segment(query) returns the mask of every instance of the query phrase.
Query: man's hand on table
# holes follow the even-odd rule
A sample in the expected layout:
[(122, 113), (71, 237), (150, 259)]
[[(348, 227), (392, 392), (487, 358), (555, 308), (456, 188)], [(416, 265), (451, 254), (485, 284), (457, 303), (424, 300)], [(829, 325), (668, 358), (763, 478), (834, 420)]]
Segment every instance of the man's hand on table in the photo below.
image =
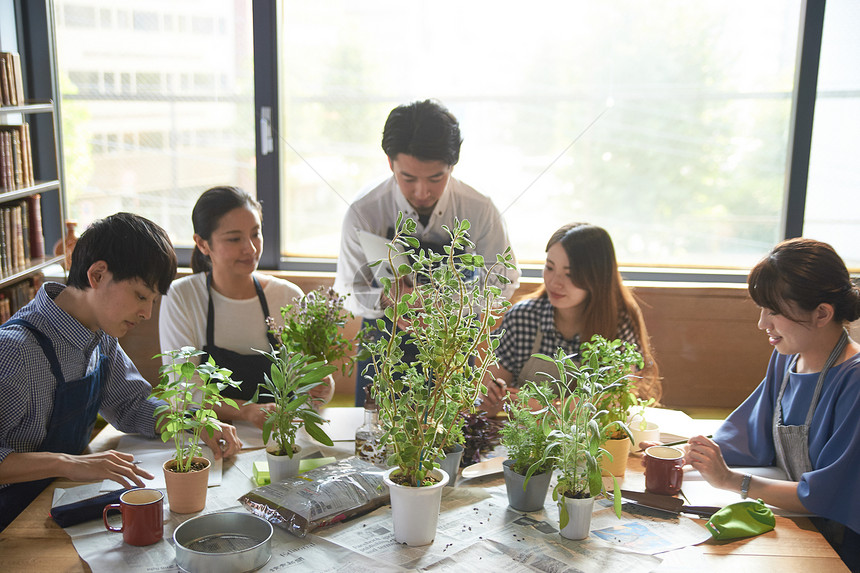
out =
[(135, 487), (146, 487), (141, 478), (153, 480), (154, 476), (134, 463), (134, 455), (112, 450), (108, 451), (82, 455), (74, 455), (60, 454), (64, 469), (62, 476), (73, 481), (89, 481), (109, 479), (116, 482), (126, 488)]
[(238, 436), (236, 428), (233, 426), (224, 422), (216, 421), (215, 423), (219, 426), (219, 430), (214, 431), (211, 437), (208, 432), (203, 431), (201, 437), (203, 441), (213, 452), (215, 459), (228, 458), (237, 454), (241, 449), (242, 443)]

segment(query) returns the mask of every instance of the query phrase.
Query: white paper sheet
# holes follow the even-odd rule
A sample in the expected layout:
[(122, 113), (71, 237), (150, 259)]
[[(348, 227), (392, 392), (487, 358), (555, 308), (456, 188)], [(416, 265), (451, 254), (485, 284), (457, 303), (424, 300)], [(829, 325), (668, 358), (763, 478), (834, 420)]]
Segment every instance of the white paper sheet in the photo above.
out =
[[(140, 462), (139, 466), (155, 476), (153, 480), (144, 480), (146, 487), (165, 490), (165, 483), (162, 467), (163, 463), (172, 457), (174, 450), (172, 440), (165, 443), (158, 439), (150, 439), (135, 435), (125, 435), (120, 438), (116, 450), (122, 452), (134, 454), (136, 462)], [(222, 459), (215, 460), (212, 451), (205, 445), (201, 444), (202, 456), (210, 460), (211, 464), (208, 483), (209, 487), (221, 485), (222, 473)], [(116, 490), (119, 486), (117, 482), (107, 479), (102, 482), (100, 491), (104, 492)]]
[[(699, 472), (687, 466), (684, 475), (682, 487), (682, 494), (688, 501), (690, 505), (724, 507), (729, 504), (741, 501), (739, 494), (733, 491), (718, 489), (713, 487), (703, 478)], [(735, 471), (777, 480), (786, 480), (787, 476), (780, 468), (773, 466), (765, 467), (732, 467)], [(792, 511), (768, 505), (774, 514), (784, 516), (807, 516), (813, 514)]]

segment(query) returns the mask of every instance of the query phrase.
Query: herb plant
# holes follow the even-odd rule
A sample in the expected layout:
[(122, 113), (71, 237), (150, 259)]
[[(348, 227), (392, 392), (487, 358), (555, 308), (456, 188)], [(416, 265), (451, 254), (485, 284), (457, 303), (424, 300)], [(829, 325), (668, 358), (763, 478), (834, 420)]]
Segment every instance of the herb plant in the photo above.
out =
[(500, 420), (492, 419), (484, 412), (465, 412), (461, 414), (463, 421), (462, 430), (464, 438), (464, 450), (461, 462), (461, 468), (481, 461), (481, 455), (489, 452), (500, 443), (500, 430), (502, 422)]
[(274, 321), (269, 320), (270, 328), (289, 352), (297, 352), (332, 364), (345, 359), (342, 365), (342, 373), (347, 376), (351, 371), (354, 362), (352, 358), (354, 343), (344, 336), (342, 328), (354, 316), (344, 308), (344, 298), (333, 289), (321, 287), (302, 296), (297, 303), (282, 307), (281, 312), (284, 322), (284, 327), (274, 327)]
[[(466, 235), (470, 225), (467, 220), (455, 222), (454, 228), (443, 227), (451, 239), (443, 254), (424, 251), (413, 234), (417, 224), (400, 213), (390, 245), (388, 261), (394, 278), (380, 278), (386, 296), (392, 303), (384, 312), (393, 328), (380, 319), (376, 327), (384, 334), (378, 341), (368, 344), (371, 357), (372, 393), (377, 403), (390, 463), (400, 468), (391, 478), (405, 485), (422, 486), (446, 447), (462, 435), (460, 413), (471, 410), (480, 394), (486, 391), (481, 383), (489, 366), (495, 363), (495, 352), (500, 334), (492, 331), (508, 303), (502, 299), (499, 285), (509, 282), (505, 275), (493, 272), (499, 267), (513, 267), (510, 249), (497, 256), (496, 262), (486, 270), (483, 257), (468, 253), (474, 246)], [(403, 363), (401, 343), (406, 335), (417, 348), (417, 364)], [(396, 326), (403, 322), (411, 325), (408, 334)], [(393, 264), (405, 255), (411, 263)]]
[[(600, 458), (610, 454), (602, 447), (615, 426), (630, 434), (624, 422), (609, 418), (606, 410), (600, 408), (606, 397), (627, 389), (626, 379), (633, 356), (626, 346), (617, 351), (622, 345), (617, 341), (609, 341), (596, 334), (588, 345), (583, 345), (582, 360), (578, 365), (560, 349), (554, 358), (541, 354), (534, 355), (554, 365), (557, 372), (549, 386), (529, 381), (524, 386), (539, 406), (537, 413), (542, 416), (542, 427), (546, 430), (549, 442), (541, 457), (530, 466), (526, 474), (527, 479), (542, 469), (549, 460), (561, 472), (552, 495), (559, 508), (561, 528), (566, 527), (569, 517), (563, 497), (586, 498), (605, 493), (600, 466)], [(621, 497), (616, 495), (614, 499), (615, 514), (621, 516)], [(618, 491), (617, 479), (613, 476), (614, 491)]]
[(543, 460), (543, 454), (549, 444), (549, 428), (544, 411), (534, 413), (530, 406), (532, 399), (537, 400), (537, 393), (550, 396), (552, 389), (547, 382), (524, 385), (518, 393), (509, 395), (505, 406), (509, 419), (500, 431), (501, 442), (507, 449), (508, 457), (513, 463), (512, 470), (524, 476), (533, 464), (538, 463), (532, 474), (539, 474), (552, 469), (552, 460)]
[(642, 369), (643, 365), (643, 358), (633, 345), (618, 339), (611, 341), (595, 335), (592, 340), (583, 344), (581, 348), (581, 364), (600, 372), (601, 379), (611, 381), (612, 385), (602, 393), (596, 402), (596, 407), (606, 412), (601, 417), (601, 425), (606, 428), (608, 438), (617, 439), (632, 438), (626, 424), (630, 408), (639, 403), (636, 391), (634, 368)]
[[(172, 361), (160, 367), (160, 383), (153, 391), (153, 396), (168, 403), (156, 408), (155, 413), (163, 442), (173, 438), (175, 447), (175, 472), (187, 472), (192, 470), (193, 458), (201, 454), (200, 440), (203, 430), (211, 437), (218, 428), (216, 415), (212, 407), (224, 403), (238, 409), (235, 400), (221, 396), (221, 392), (228, 386), (238, 388), (240, 383), (232, 380), (230, 370), (218, 367), (211, 357), (197, 365), (190, 360), (205, 353), (189, 346), (156, 355), (156, 359), (167, 355)], [(195, 383), (195, 376), (200, 380), (200, 384)]]
[(260, 396), (272, 397), (275, 406), (268, 414), (263, 426), (263, 441), (267, 444), (272, 436), (279, 447), (276, 455), (285, 455), (292, 458), (298, 430), (303, 427), (312, 438), (328, 446), (332, 446), (333, 442), (320, 426), (326, 421), (312, 406), (309, 391), (322, 383), (327, 376), (336, 370), (336, 367), (299, 352), (290, 351), (283, 344), (277, 349), (272, 349), (268, 352), (259, 351), (272, 362), (269, 374), (265, 374), (263, 383), (259, 385), (250, 402), (257, 402)]

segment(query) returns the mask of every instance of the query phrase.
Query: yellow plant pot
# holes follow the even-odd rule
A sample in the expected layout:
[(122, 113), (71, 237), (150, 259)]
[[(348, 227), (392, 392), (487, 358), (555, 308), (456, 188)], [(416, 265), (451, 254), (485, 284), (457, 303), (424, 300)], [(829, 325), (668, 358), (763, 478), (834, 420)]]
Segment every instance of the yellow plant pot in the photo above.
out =
[(603, 448), (613, 456), (611, 461), (608, 456), (604, 456), (601, 460), (600, 464), (603, 475), (610, 475), (620, 477), (625, 474), (629, 453), (630, 440), (626, 437), (623, 439), (610, 439), (604, 444)]

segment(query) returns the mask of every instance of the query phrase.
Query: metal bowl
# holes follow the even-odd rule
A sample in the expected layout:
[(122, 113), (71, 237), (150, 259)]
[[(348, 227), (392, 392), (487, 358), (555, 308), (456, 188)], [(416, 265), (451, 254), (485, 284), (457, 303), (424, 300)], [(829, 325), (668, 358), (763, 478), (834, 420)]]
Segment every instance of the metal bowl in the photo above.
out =
[(256, 570), (267, 563), (271, 555), (271, 540), (273, 533), (273, 527), (269, 522), (252, 514), (233, 512), (223, 512), (204, 515), (189, 519), (176, 528), (173, 537), (176, 554), (176, 562), (180, 569), (189, 573), (205, 572), (212, 573), (248, 572)]

